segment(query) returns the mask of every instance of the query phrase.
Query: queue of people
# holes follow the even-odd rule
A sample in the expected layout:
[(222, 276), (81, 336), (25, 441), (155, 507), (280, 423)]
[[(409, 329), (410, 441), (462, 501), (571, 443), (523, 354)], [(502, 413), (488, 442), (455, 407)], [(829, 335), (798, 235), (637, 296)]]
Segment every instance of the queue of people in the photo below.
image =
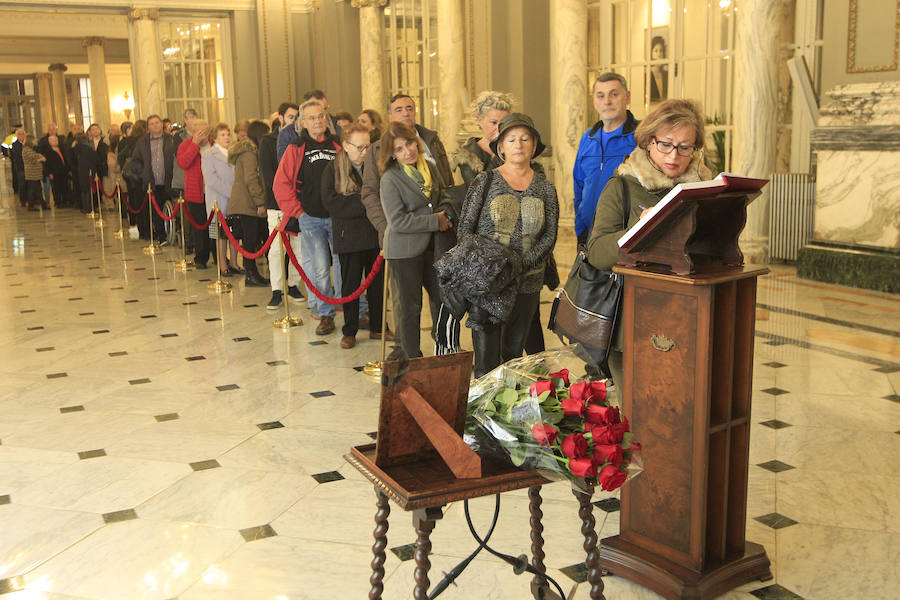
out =
[[(91, 210), (91, 178), (105, 176), (104, 187), (124, 183), (128, 205), (142, 214), (127, 214), (142, 236), (165, 239), (164, 222), (144, 201), (144, 190), (152, 190), (158, 205), (183, 194), (193, 222), (204, 222), (215, 207), (226, 216), (226, 224), (214, 218), (207, 231), (190, 227), (195, 266), (202, 270), (213, 257), (221, 277), (244, 275), (246, 287), (271, 287), (270, 311), (288, 300), (307, 301), (319, 336), (333, 333), (338, 310), (343, 309), (341, 348), (355, 348), (360, 330), (369, 329), (369, 339), (397, 338), (392, 357), (422, 357), (420, 322), (426, 291), (436, 346), (457, 350), (461, 320), (472, 330), (476, 377), (509, 360), (544, 348), (538, 298), (543, 285), (554, 288), (560, 283), (553, 255), (558, 233), (559, 203), (556, 190), (536, 160), (545, 147), (531, 117), (514, 111), (510, 94), (485, 90), (471, 104), (471, 114), (481, 131), (449, 156), (439, 135), (418, 123), (416, 101), (406, 93), (393, 96), (388, 104), (386, 121), (372, 108), (354, 118), (348, 113), (330, 114), (327, 96), (320, 90), (310, 90), (301, 105), (285, 102), (266, 120), (241, 120), (234, 126), (206, 123), (193, 108), (183, 113), (183, 127), (171, 133), (168, 120), (156, 115), (117, 127), (106, 142), (98, 124), (61, 139), (53, 124), (39, 142), (23, 131), (13, 147), (15, 179), (24, 206), (43, 207), (49, 194), (59, 207), (79, 199), (82, 212)], [(600, 119), (582, 135), (573, 169), (575, 230), (579, 246), (596, 268), (609, 268), (617, 261), (617, 238), (678, 183), (712, 178), (703, 161), (704, 121), (698, 105), (686, 100), (663, 100), (640, 123), (628, 109), (630, 96), (624, 76), (607, 72), (594, 80), (591, 97)], [(275, 237), (264, 260), (243, 259), (241, 267), (223, 229), (225, 225), (241, 239), (244, 250), (256, 253), (273, 230), (283, 231), (317, 293), (308, 287), (304, 298), (297, 269), (283, 267), (287, 258), (280, 234)], [(376, 273), (364, 295), (353, 294), (374, 269), (380, 252), (387, 262), (395, 332), (382, 322), (383, 272)], [(621, 374), (621, 334), (609, 359), (614, 379)], [(340, 306), (317, 297), (355, 297)]]

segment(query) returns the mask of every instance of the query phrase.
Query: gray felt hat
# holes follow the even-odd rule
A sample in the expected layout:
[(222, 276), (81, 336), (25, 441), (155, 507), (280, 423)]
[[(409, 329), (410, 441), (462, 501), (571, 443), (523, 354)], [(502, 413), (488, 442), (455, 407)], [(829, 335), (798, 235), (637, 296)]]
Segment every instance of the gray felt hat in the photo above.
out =
[(538, 156), (544, 151), (545, 146), (541, 141), (540, 134), (535, 127), (532, 118), (523, 113), (510, 113), (501, 120), (498, 126), (498, 135), (490, 144), (492, 151), (497, 155), (497, 147), (500, 140), (505, 134), (509, 130), (516, 127), (525, 127), (531, 131), (536, 139), (536, 147), (532, 159)]

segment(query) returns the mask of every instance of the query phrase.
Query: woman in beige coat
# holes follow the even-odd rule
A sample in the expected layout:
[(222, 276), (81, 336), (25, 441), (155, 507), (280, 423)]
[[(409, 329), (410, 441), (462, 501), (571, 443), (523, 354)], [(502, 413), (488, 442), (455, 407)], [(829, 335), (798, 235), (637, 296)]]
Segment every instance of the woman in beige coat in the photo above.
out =
[[(228, 162), (235, 166), (234, 181), (228, 207), (228, 215), (239, 215), (243, 237), (242, 244), (244, 249), (250, 252), (257, 252), (267, 235), (265, 195), (258, 164), (258, 145), (262, 137), (269, 133), (269, 126), (263, 121), (254, 121), (247, 127), (247, 138), (236, 142), (228, 149)], [(259, 273), (255, 260), (244, 258), (243, 262), (246, 273), (245, 285), (249, 287), (260, 287), (267, 286), (271, 283)]]

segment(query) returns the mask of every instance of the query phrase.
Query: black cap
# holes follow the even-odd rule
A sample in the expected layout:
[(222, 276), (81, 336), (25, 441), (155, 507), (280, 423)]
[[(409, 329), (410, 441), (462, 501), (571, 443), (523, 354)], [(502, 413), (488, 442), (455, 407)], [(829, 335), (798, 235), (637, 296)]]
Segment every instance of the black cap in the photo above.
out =
[(544, 151), (545, 146), (541, 141), (540, 134), (535, 127), (532, 118), (523, 113), (510, 113), (501, 120), (498, 126), (498, 135), (490, 144), (491, 150), (497, 155), (497, 147), (500, 140), (505, 134), (509, 130), (516, 127), (525, 127), (531, 131), (536, 140), (536, 146), (532, 159), (538, 156)]

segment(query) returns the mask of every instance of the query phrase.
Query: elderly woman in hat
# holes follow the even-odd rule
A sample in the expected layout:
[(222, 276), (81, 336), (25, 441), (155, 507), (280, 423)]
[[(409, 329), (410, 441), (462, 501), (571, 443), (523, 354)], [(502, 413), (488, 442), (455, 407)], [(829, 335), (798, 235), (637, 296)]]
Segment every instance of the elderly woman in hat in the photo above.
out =
[(516, 294), (513, 307), (503, 323), (484, 322), (472, 331), (475, 354), (475, 376), (480, 377), (504, 362), (521, 356), (528, 331), (538, 307), (540, 290), (543, 284), (546, 260), (551, 256), (557, 237), (559, 206), (555, 188), (544, 176), (532, 169), (531, 161), (545, 149), (530, 117), (520, 113), (511, 113), (502, 119), (498, 127), (498, 135), (491, 143), (492, 150), (503, 163), (498, 167), (481, 173), (470, 184), (458, 226), (459, 241), (469, 236), (482, 236), (503, 245), (518, 256), (520, 269), (515, 279)]

